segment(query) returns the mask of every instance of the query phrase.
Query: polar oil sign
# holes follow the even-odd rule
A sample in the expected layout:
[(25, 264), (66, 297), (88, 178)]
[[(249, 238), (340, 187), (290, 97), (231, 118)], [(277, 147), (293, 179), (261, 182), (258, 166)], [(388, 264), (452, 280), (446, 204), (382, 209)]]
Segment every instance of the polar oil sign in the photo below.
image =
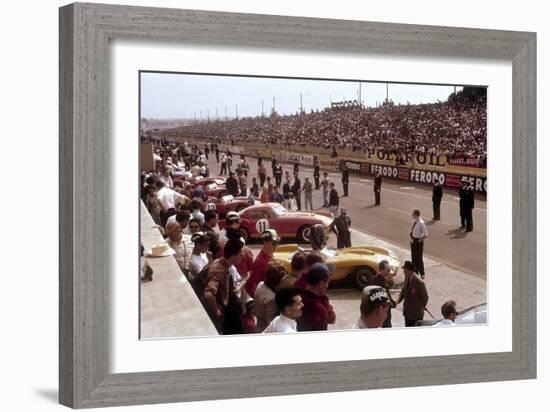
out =
[(398, 169), (399, 168), (395, 167), (376, 165), (371, 164), (370, 168), (370, 172), (371, 174), (375, 174), (379, 172), (382, 176), (387, 177), (397, 178), (398, 176)]
[(410, 181), (420, 183), (425, 183), (432, 184), (437, 181), (443, 186), (445, 183), (445, 173), (432, 172), (428, 171), (411, 169), (410, 172)]

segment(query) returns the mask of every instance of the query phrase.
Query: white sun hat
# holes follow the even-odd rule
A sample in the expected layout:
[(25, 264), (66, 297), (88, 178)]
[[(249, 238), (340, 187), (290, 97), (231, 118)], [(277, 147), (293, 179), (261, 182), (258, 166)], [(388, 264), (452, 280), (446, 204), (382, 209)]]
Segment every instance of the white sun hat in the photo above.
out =
[(146, 252), (147, 257), (148, 256), (155, 257), (161, 257), (170, 256), (175, 254), (175, 251), (166, 243), (159, 243), (161, 244), (157, 244), (153, 245), (151, 249)]

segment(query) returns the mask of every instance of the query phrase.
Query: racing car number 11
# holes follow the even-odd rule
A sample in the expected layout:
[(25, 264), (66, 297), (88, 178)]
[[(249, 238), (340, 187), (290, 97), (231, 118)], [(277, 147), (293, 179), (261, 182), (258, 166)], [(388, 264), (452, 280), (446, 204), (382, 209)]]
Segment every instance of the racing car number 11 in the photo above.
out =
[(258, 233), (260, 233), (260, 234), (269, 229), (269, 223), (267, 219), (261, 219), (256, 222), (256, 226), (255, 226)]

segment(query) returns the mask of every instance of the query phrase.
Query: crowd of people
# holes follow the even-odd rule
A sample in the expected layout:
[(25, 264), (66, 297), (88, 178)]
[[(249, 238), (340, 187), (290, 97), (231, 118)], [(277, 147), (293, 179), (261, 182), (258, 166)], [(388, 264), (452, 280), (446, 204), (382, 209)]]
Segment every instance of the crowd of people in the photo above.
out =
[[(292, 257), (289, 271), (273, 257), (281, 238), (274, 229), (267, 229), (261, 235), (262, 247), (256, 257), (242, 236), (239, 213), (228, 212), (220, 231), (218, 211), (205, 207), (204, 195), (200, 186), (189, 182), (199, 177), (208, 175), (207, 155), (214, 153), (219, 163), (222, 159), (215, 146), (198, 147), (165, 142), (155, 145), (156, 169), (142, 173), (142, 199), (153, 219), (165, 237), (165, 244), (157, 246), (146, 253), (143, 248), (142, 281), (153, 281), (153, 273), (144, 256), (173, 256), (220, 334), (291, 332), (327, 330), (330, 324), (335, 324), (337, 315), (326, 292), (331, 281), (331, 270), (325, 261), (325, 255), (319, 251), (327, 244), (323, 230), (311, 232), (311, 251), (298, 251)], [(241, 194), (257, 197), (260, 189), (259, 201), (277, 201), (288, 206), (290, 199), (299, 209), (301, 190), (306, 190), (306, 209), (308, 202), (307, 193), (317, 189), (322, 193), (322, 200), (335, 216), (330, 228), (337, 238), (337, 248), (351, 247), (350, 219), (345, 208), (339, 208), (339, 197), (334, 184), (325, 172), (321, 182), (318, 169), (315, 178), (315, 188), (308, 178), (301, 187), (298, 164), (294, 167), (292, 177), (289, 171), (284, 172), (277, 161), (272, 162), (272, 176), (269, 176), (262, 160), (258, 158), (258, 178), (263, 181), (261, 188), (256, 180), (250, 187), (241, 185), (241, 180), (246, 182), (250, 168), (243, 157), (228, 167), (227, 160), (232, 154), (224, 153), (229, 179), (234, 178), (233, 166), (241, 178), (235, 180)], [(423, 318), (428, 296), (423, 277), (422, 252), (412, 250), (413, 261), (404, 263), (405, 282), (397, 300), (393, 298), (386, 280), (389, 269), (388, 261), (381, 261), (378, 272), (363, 291), (358, 306), (358, 318), (353, 328), (392, 327), (391, 312), (402, 300), (406, 326), (414, 326)], [(424, 225), (415, 223), (411, 231), (411, 239), (421, 238), (421, 244), (427, 235), (415, 235)], [(179, 180), (190, 184), (178, 185)]]
[(324, 109), (281, 116), (274, 114), (268, 117), (245, 117), (237, 119), (202, 122), (173, 129), (166, 135), (179, 136), (258, 144), (311, 145), (328, 149), (369, 150), (381, 149), (389, 153), (401, 154), (408, 153), (424, 153), (445, 154), (451, 156), (476, 156), (485, 159), (487, 147), (487, 129), (486, 94), (463, 95), (463, 91), (451, 95), (447, 101), (427, 104), (395, 104), (388, 100), (378, 107), (365, 107), (361, 105), (349, 105), (342, 107), (329, 107)]

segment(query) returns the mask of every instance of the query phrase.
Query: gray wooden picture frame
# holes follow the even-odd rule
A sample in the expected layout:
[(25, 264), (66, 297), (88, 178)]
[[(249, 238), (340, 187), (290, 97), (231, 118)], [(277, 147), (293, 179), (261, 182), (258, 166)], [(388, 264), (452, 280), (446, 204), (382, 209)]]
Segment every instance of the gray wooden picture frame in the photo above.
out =
[[(534, 33), (320, 19), (77, 3), (60, 8), (60, 224), (59, 397), (62, 404), (77, 408), (267, 396), (536, 378), (536, 37)], [(179, 42), (184, 44), (241, 46), (253, 48), (430, 56), (439, 57), (500, 59), (511, 62), (513, 67), (513, 262), (513, 348), (511, 352), (378, 360), (343, 361), (339, 362), (121, 374), (109, 374), (108, 317), (109, 207), (109, 43), (110, 39), (136, 39)]]

